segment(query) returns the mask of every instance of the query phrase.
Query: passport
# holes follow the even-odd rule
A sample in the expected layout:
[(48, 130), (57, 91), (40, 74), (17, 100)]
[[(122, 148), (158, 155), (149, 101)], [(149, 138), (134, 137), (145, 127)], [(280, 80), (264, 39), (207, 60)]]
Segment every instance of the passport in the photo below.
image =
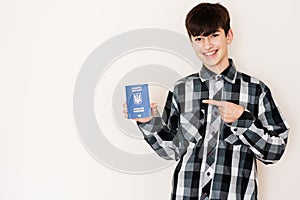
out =
[(149, 95), (148, 84), (140, 84), (138, 85), (131, 85), (125, 86), (126, 92), (126, 100), (128, 112), (128, 117), (129, 119), (138, 118), (143, 118), (150, 117), (151, 115), (150, 102)]

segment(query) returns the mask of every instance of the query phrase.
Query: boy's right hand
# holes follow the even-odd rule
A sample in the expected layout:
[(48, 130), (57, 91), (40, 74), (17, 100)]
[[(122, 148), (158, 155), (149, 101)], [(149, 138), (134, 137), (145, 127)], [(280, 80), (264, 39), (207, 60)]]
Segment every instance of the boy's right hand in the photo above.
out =
[[(157, 114), (158, 110), (157, 111), (158, 104), (156, 103), (150, 103), (151, 112), (151, 116), (146, 118), (136, 118), (132, 119), (134, 120), (141, 123), (146, 123), (150, 121), (153, 117), (154, 116)], [(125, 118), (129, 119), (128, 118), (127, 104), (125, 102), (123, 105), (123, 112), (125, 116)]]

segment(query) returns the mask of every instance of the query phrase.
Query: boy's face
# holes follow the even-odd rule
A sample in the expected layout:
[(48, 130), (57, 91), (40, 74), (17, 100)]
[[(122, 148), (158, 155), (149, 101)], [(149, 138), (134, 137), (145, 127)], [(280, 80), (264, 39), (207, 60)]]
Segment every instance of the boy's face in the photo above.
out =
[(217, 31), (207, 36), (191, 36), (191, 43), (197, 55), (206, 67), (207, 67), (212, 71), (218, 74), (228, 67), (229, 64), (228, 59), (228, 47), (227, 47), (232, 41), (233, 37), (233, 33), (231, 29), (228, 32), (227, 36), (226, 36), (224, 31), (221, 27)]

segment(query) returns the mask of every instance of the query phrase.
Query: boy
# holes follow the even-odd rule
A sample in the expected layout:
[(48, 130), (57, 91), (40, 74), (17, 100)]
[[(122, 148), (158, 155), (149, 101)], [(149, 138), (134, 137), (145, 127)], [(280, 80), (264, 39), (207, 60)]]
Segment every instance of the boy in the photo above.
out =
[(257, 159), (266, 164), (274, 163), (281, 158), (286, 146), (289, 128), (273, 99), (269, 88), (262, 82), (255, 78), (237, 71), (234, 64), (233, 60), (228, 58), (228, 45), (233, 41), (233, 32), (230, 26), (230, 18), (227, 9), (220, 4), (200, 3), (189, 12), (186, 18), (186, 27), (192, 46), (203, 65), (199, 72), (178, 80), (174, 85), (173, 90), (169, 92), (162, 117), (158, 112), (156, 103), (151, 103), (152, 117), (140, 119), (136, 119), (137, 123), (145, 138), (158, 155), (166, 159), (180, 160), (174, 172), (173, 183), (172, 200), (198, 200), (213, 199), (217, 200), (236, 199), (257, 199), (256, 166)]

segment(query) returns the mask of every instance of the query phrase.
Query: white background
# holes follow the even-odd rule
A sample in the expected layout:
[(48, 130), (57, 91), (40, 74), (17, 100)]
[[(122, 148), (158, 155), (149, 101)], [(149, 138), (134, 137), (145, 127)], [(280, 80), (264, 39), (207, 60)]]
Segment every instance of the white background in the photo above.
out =
[[(90, 53), (103, 42), (120, 33), (141, 28), (158, 28), (171, 30), (185, 34), (184, 20), (188, 11), (201, 1), (183, 0), (94, 0), (12, 0), (8, 1), (0, 0), (0, 95), (0, 200), (84, 200), (114, 200), (118, 199), (133, 200), (169, 200), (172, 173), (174, 165), (154, 173), (139, 175), (127, 174), (112, 170), (97, 162), (86, 150), (81, 143), (74, 123), (72, 106), (74, 85), (81, 66)], [(298, 23), (300, 6), (297, 0), (249, 0), (243, 1), (229, 0), (221, 1), (230, 10), (235, 37), (230, 49), (230, 54), (236, 62), (238, 69), (264, 80), (270, 87), (276, 100), (291, 126), (288, 146), (282, 160), (275, 165), (267, 166), (259, 165), (259, 193), (262, 200), (297, 199), (299, 192), (300, 141), (298, 117), (300, 97), (299, 92), (299, 27)]]

